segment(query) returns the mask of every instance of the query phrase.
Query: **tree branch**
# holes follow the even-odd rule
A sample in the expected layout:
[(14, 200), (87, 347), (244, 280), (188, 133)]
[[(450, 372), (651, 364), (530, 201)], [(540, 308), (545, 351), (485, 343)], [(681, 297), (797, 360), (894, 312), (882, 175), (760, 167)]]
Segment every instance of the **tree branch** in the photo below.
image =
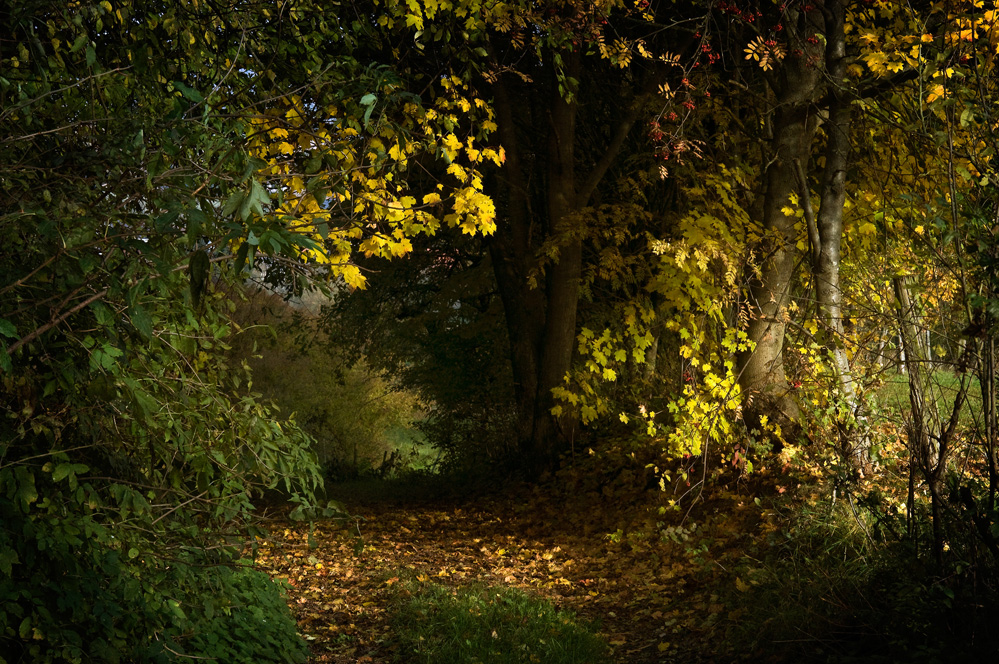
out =
[(12, 344), (7, 350), (8, 354), (12, 354), (20, 348), (61, 323), (90, 304), (102, 298), (108, 293), (108, 289), (105, 288), (82, 301), (67, 311), (31, 332)]
[(811, 203), (809, 191), (804, 171), (799, 159), (795, 158), (794, 163), (798, 183), (800, 199), (805, 218), (810, 247), (810, 256), (813, 266), (818, 264), (821, 247), (821, 241), (817, 225)]

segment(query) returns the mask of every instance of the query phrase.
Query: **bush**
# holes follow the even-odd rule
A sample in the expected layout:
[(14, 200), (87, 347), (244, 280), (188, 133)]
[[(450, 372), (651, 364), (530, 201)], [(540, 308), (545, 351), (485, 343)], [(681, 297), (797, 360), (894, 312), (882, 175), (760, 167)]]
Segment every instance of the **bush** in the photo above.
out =
[[(926, 556), (930, 543), (894, 538), (871, 498), (851, 504), (850, 496), (844, 496), (834, 504), (804, 503), (782, 513), (771, 512), (772, 528), (768, 537), (737, 572), (736, 591), (728, 593), (734, 616), (728, 641), (767, 655), (773, 661), (804, 662), (919, 662), (974, 661), (974, 657), (994, 654), (999, 645), (994, 629), (999, 599), (989, 585), (995, 573), (954, 560), (942, 573)], [(923, 514), (918, 528), (929, 531), (927, 515)]]
[(329, 479), (338, 480), (352, 478), (377, 467), (399, 447), (398, 431), (409, 429), (421, 413), (419, 401), (411, 392), (401, 389), (383, 372), (370, 368), (363, 357), (349, 358), (319, 326), (317, 318), (304, 307), (295, 307), (273, 293), (254, 291), (237, 309), (236, 318), (242, 330), (232, 346), (236, 358), (247, 361), (253, 372), (252, 388), (279, 406), (284, 413), (298, 413), (300, 426), (315, 439), (314, 450)]
[(190, 661), (191, 656), (210, 657), (226, 662), (272, 662), (294, 664), (305, 661), (306, 649), (278, 587), (265, 574), (242, 567), (219, 565), (219, 555), (189, 552), (169, 561), (142, 554), (127, 544), (120, 551), (108, 531), (92, 521), (69, 514), (59, 521), (26, 519), (15, 502), (0, 497), (0, 657), (1, 662), (147, 662), (161, 664)]
[(202, 601), (186, 630), (192, 635), (184, 642), (185, 654), (213, 658), (220, 662), (274, 662), (282, 664), (294, 664), (306, 661), (307, 649), (304, 641), (297, 635), (296, 626), (280, 589), (265, 573), (243, 567), (214, 569), (214, 588), (195, 599)]

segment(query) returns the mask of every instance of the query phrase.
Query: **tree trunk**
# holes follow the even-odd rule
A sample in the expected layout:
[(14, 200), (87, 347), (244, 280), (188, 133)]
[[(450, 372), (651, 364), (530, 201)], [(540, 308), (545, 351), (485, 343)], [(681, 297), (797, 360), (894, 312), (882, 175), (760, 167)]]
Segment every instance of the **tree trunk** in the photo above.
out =
[[(758, 275), (749, 269), (751, 319), (747, 332), (756, 348), (740, 355), (738, 364), (740, 386), (746, 397), (744, 416), (750, 429), (759, 428), (761, 416), (766, 415), (773, 421), (777, 416), (785, 426), (798, 420), (800, 412), (787, 381), (783, 359), (783, 346), (790, 293), (797, 261), (795, 217), (786, 215), (783, 210), (790, 205), (791, 196), (797, 192), (797, 164), (807, 161), (815, 131), (816, 119), (813, 113), (813, 99), (820, 81), (820, 69), (811, 64), (812, 52), (803, 49), (799, 55), (789, 55), (784, 61), (780, 75), (771, 77), (770, 86), (776, 97), (775, 109), (771, 115), (772, 143), (765, 179), (766, 185), (762, 215), (763, 239), (757, 253), (760, 260)], [(803, 40), (807, 26), (803, 14), (793, 38)]]
[[(575, 338), (576, 318), (582, 267), (582, 237), (573, 213), (578, 208), (575, 165), (576, 102), (556, 95), (551, 104), (548, 161), (547, 203), (550, 232), (559, 242), (558, 258), (547, 270), (547, 305), (538, 379), (538, 391), (531, 448), (535, 456), (531, 464), (536, 468), (551, 464), (557, 457), (559, 441), (572, 422), (568, 414), (557, 418), (551, 413), (556, 404), (552, 390), (564, 384), (565, 377), (570, 368)], [(566, 60), (566, 75), (577, 79), (580, 62), (579, 53), (572, 53)]]
[(505, 202), (504, 214), (498, 216), (498, 230), (490, 239), (489, 248), (499, 292), (503, 304), (509, 339), (517, 413), (516, 436), (522, 452), (528, 452), (534, 429), (535, 410), (538, 394), (538, 374), (546, 316), (543, 291), (529, 287), (530, 274), (536, 263), (534, 237), (541, 234), (540, 221), (535, 219), (531, 207), (527, 173), (530, 157), (524, 154), (516, 125), (516, 107), (522, 113), (529, 108), (521, 99), (515, 99), (505, 80), (501, 78), (493, 85), (499, 137), (506, 151), (506, 162), (497, 179), (497, 197)]
[[(842, 405), (849, 415), (856, 415), (856, 391), (846, 351), (840, 282), (840, 261), (851, 124), (851, 99), (844, 87), (846, 83), (845, 10), (841, 1), (826, 2), (827, 29), (826, 68), (831, 81), (829, 118), (826, 124), (827, 145), (819, 211), (816, 222), (817, 246), (813, 248), (812, 267), (819, 313), (826, 332), (826, 344), (837, 379), (837, 386)], [(858, 433), (855, 427), (843, 428), (841, 443), (843, 455), (851, 460), (857, 470), (863, 470), (869, 455), (869, 442), (867, 437)], [(806, 187), (802, 195), (809, 195)]]
[[(939, 516), (939, 504), (942, 497), (942, 486), (940, 474), (935, 471), (939, 462), (943, 461), (939, 447), (931, 439), (929, 416), (926, 406), (925, 389), (922, 367), (924, 359), (919, 341), (919, 332), (916, 325), (914, 307), (908, 288), (908, 278), (897, 276), (894, 280), (894, 288), (899, 307), (900, 328), (909, 379), (909, 389), (911, 413), (908, 432), (910, 458), (909, 505), (914, 505), (914, 470), (918, 468), (927, 483), (931, 498), (934, 555), (938, 565), (942, 565), (943, 538)], [(910, 521), (914, 518), (911, 511), (907, 516)], [(908, 531), (914, 531), (911, 522)]]
[[(492, 82), (499, 135), (508, 159), (498, 175), (494, 198), (500, 205), (497, 233), (489, 245), (507, 322), (518, 407), (517, 435), (524, 465), (535, 474), (554, 465), (568, 441), (575, 424), (572, 415), (553, 416), (556, 401), (551, 390), (564, 385), (575, 347), (577, 311), (582, 274), (583, 248), (582, 210), (619, 154), (641, 110), (637, 102), (623, 108), (605, 150), (588, 173), (577, 174), (576, 140), (579, 90), (571, 90), (571, 97), (562, 96), (553, 69), (542, 93), (507, 75)], [(531, 279), (546, 241), (557, 246), (557, 256), (546, 268), (542, 283), (533, 288)], [(562, 52), (563, 76), (577, 80), (581, 78), (582, 52)], [(635, 98), (654, 91), (659, 80), (652, 75)], [(547, 142), (537, 140), (537, 133), (547, 134)], [(539, 132), (542, 115), (548, 130)], [(535, 149), (542, 153), (536, 160), (531, 153)]]

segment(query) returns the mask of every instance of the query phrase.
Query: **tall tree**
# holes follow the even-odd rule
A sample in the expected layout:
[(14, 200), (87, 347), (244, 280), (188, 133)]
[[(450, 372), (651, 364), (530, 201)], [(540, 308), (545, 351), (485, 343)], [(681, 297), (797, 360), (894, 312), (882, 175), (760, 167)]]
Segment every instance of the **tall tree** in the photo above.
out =
[[(495, 177), (494, 197), (499, 207), (498, 230), (489, 247), (506, 314), (518, 411), (517, 435), (524, 455), (536, 470), (552, 463), (573, 433), (574, 419), (568, 412), (560, 414), (553, 391), (565, 385), (574, 354), (587, 218), (597, 192), (611, 170), (621, 162), (623, 147), (670, 68), (662, 60), (633, 56), (632, 48), (647, 54), (643, 32), (653, 32), (651, 15), (619, 8), (616, 3), (588, 4), (561, 1), (536, 12), (526, 12), (508, 24), (499, 23), (489, 36), (490, 69), (484, 78), (494, 98), (499, 137), (507, 153), (506, 165)], [(609, 25), (620, 31), (615, 51), (603, 42), (615, 33)], [(544, 269), (538, 259), (548, 256)]]

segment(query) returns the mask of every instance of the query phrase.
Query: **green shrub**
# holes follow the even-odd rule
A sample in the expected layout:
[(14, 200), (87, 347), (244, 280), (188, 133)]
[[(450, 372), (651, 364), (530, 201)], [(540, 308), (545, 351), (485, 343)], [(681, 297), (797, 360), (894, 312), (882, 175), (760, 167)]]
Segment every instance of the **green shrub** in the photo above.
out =
[(558, 610), (549, 603), (518, 590), (481, 587), (451, 588), (434, 584), (408, 584), (400, 591), (394, 623), (403, 661), (427, 664), (507, 664), (534, 662), (549, 664), (583, 664), (607, 661), (607, 644), (587, 627), (580, 624), (571, 613)]
[(94, 521), (68, 513), (62, 520), (25, 518), (13, 501), (0, 497), (0, 662), (127, 662), (164, 664), (191, 661), (190, 656), (211, 657), (223, 662), (269, 662), (295, 664), (306, 661), (306, 650), (278, 587), (265, 574), (239, 566), (220, 565), (226, 554), (182, 553), (170, 561), (143, 554), (125, 542), (120, 552), (114, 535)]
[[(295, 308), (276, 294), (257, 291), (248, 293), (235, 315), (242, 332), (235, 338), (232, 351), (235, 358), (246, 361), (253, 371), (252, 391), (260, 391), (268, 401), (273, 401), (286, 414), (295, 413), (299, 426), (314, 438), (313, 449), (328, 478), (337, 481), (356, 477), (368, 471), (378, 470), (392, 453), (415, 442), (412, 427), (421, 413), (419, 401), (411, 391), (403, 390), (382, 371), (370, 367), (363, 357), (349, 357), (319, 325), (318, 319), (304, 307)], [(413, 433), (407, 441), (399, 432)]]
[(220, 662), (273, 662), (283, 664), (294, 664), (306, 661), (307, 649), (303, 640), (297, 635), (296, 626), (280, 589), (265, 573), (243, 567), (221, 568), (214, 570), (215, 587), (197, 599), (203, 602), (187, 628), (191, 635), (184, 643), (186, 654), (212, 658)]
[[(774, 661), (801, 662), (929, 663), (970, 660), (997, 652), (999, 642), (994, 629), (999, 598), (989, 585), (995, 571), (953, 559), (942, 573), (928, 557), (929, 543), (896, 538), (905, 528), (884, 523), (884, 516), (873, 513), (869, 498), (858, 503), (843, 495), (836, 503), (804, 503), (781, 513), (771, 512), (775, 528), (736, 572), (738, 579), (726, 590), (733, 617), (727, 641)], [(929, 530), (927, 514), (917, 517), (920, 529)], [(960, 536), (955, 532), (952, 541), (956, 546)]]

